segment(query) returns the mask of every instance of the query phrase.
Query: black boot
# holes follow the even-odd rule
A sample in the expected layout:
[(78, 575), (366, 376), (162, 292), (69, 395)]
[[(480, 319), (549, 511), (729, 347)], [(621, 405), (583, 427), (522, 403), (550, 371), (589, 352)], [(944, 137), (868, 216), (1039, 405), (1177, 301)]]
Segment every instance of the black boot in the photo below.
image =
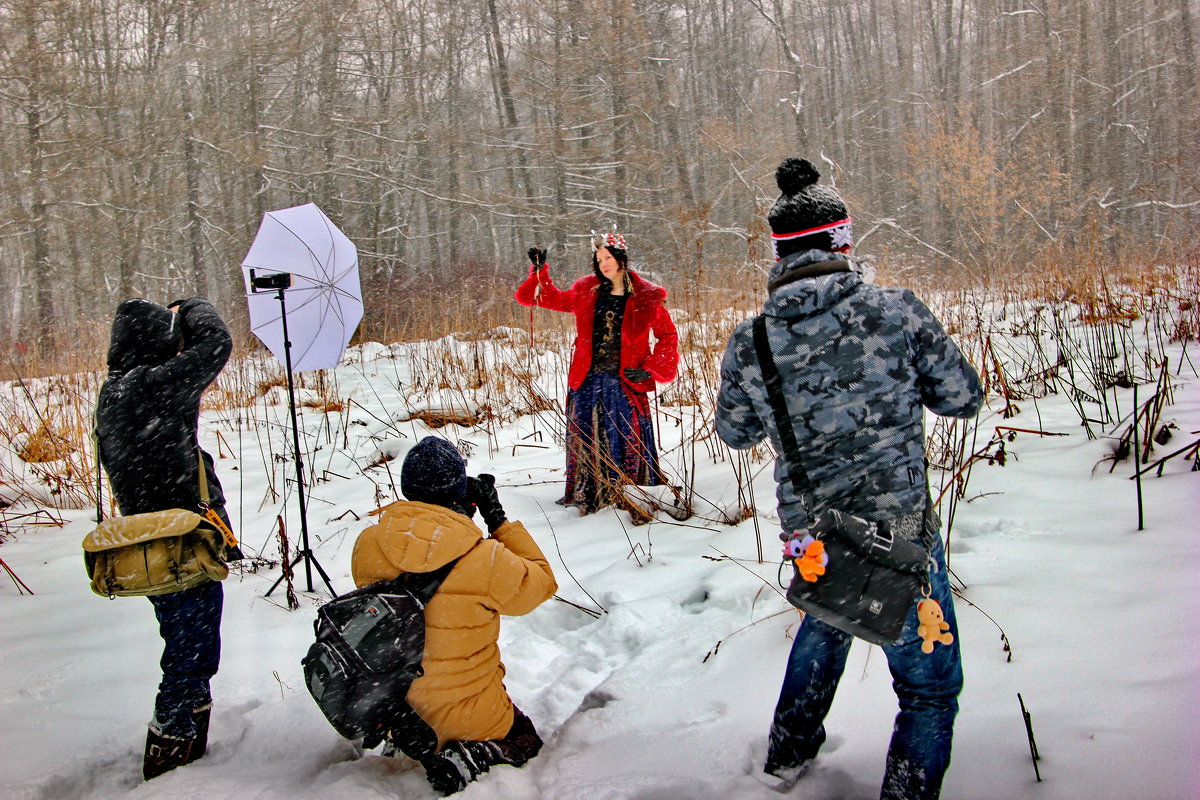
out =
[(187, 762), (188, 763), (198, 760), (205, 755), (208, 735), (212, 704), (211, 703), (193, 711), (193, 718), (196, 728), (196, 735)]
[(152, 728), (148, 730), (143, 768), (144, 779), (148, 781), (189, 762), (195, 739), (180, 739), (161, 735)]
[(460, 791), (465, 788), (467, 781), (454, 763), (440, 755), (431, 755), (421, 762), (426, 773), (427, 781), (438, 795), (444, 797)]
[(446, 744), (438, 754), (429, 757), (422, 762), (430, 785), (443, 797), (460, 791), (496, 764), (504, 762), (503, 755), (495, 743), (490, 741), (453, 741)]
[(501, 758), (495, 763), (521, 767), (540, 752), (543, 743), (532, 721), (518, 708), (514, 708), (514, 721), (509, 733), (502, 739), (491, 742), (498, 750)]

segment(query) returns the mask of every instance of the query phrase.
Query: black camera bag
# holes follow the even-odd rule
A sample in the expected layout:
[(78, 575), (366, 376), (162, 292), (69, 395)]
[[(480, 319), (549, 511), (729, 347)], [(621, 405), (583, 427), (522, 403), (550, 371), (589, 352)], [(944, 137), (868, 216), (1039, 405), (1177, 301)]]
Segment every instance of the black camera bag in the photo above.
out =
[(796, 569), (787, 593), (788, 602), (828, 624), (878, 645), (896, 644), (912, 608), (927, 580), (929, 557), (925, 549), (892, 533), (887, 524), (871, 523), (840, 511), (831, 510), (823, 513), (814, 524), (815, 537), (823, 542), (828, 561), (824, 573), (813, 582), (805, 581)]
[[(823, 513), (812, 525), (814, 535), (823, 541), (828, 558), (825, 573), (812, 582), (803, 580), (797, 568), (787, 593), (788, 602), (832, 626), (878, 645), (893, 645), (899, 638), (905, 622), (927, 579), (929, 556), (924, 548), (899, 536), (887, 523), (871, 523), (840, 511), (831, 510)], [(796, 492), (804, 496), (811, 509), (811, 485), (799, 456), (799, 448), (783, 394), (782, 382), (769, 347), (765, 317), (760, 315), (753, 320), (753, 339), (787, 466), (789, 478)]]
[(314, 625), (316, 640), (301, 661), (308, 690), (332, 726), (346, 739), (363, 739), (364, 749), (374, 747), (386, 737), (405, 754), (418, 760), (437, 749), (437, 736), (407, 703), (406, 696), (411, 683), (422, 675), (425, 629), (425, 607), (456, 562), (452, 562), (431, 573), (409, 574), (394, 579), (378, 582), (339, 597), (320, 607)]

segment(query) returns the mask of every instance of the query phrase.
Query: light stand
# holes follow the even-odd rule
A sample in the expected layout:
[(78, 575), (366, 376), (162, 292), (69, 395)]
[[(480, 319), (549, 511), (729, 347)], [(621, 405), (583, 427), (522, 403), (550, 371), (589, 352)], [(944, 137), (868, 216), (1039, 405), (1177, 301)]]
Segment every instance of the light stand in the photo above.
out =
[[(316, 568), (332, 596), (336, 598), (337, 594), (333, 588), (329, 577), (317, 560), (309, 544), (303, 472), (290, 353), (291, 343), (288, 335), (285, 290), (291, 286), (291, 275), (287, 273), (277, 273), (258, 277), (252, 268), (249, 272), (252, 293), (275, 291), (280, 305), (289, 403), (301, 524), (302, 546), (290, 566), (294, 568), (302, 559), (305, 564), (307, 592), (313, 592), (312, 567)], [(286, 577), (282, 575), (263, 596), (269, 596)]]

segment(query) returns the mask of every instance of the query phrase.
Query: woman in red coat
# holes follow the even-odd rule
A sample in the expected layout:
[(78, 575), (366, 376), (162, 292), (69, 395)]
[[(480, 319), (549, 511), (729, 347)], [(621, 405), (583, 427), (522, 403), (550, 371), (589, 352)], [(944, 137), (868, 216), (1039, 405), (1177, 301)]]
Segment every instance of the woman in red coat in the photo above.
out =
[(666, 291), (629, 270), (624, 238), (615, 232), (593, 243), (593, 274), (579, 278), (565, 291), (553, 285), (543, 249), (530, 249), (531, 273), (514, 294), (519, 303), (575, 314), (576, 338), (568, 378), (566, 487), (560, 504), (577, 506), (584, 515), (614, 502), (624, 484), (655, 485), (662, 483), (647, 394), (659, 383), (673, 381), (678, 367), (677, 332), (665, 305)]

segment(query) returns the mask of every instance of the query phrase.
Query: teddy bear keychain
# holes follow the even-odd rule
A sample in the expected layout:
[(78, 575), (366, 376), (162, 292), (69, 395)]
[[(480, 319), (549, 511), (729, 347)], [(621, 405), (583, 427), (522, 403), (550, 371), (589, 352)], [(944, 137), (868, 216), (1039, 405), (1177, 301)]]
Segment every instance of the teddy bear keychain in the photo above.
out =
[(784, 550), (785, 558), (790, 558), (797, 567), (802, 578), (808, 582), (815, 582), (820, 576), (825, 574), (825, 568), (829, 561), (829, 557), (824, 548), (824, 543), (809, 534), (799, 537), (799, 531), (785, 543)]
[(928, 587), (924, 591), (925, 598), (919, 601), (917, 606), (918, 620), (918, 634), (923, 640), (921, 648), (924, 653), (929, 654), (933, 652), (936, 643), (947, 645), (953, 644), (954, 635), (948, 632), (949, 623), (944, 620), (944, 614), (939, 603), (930, 597)]

